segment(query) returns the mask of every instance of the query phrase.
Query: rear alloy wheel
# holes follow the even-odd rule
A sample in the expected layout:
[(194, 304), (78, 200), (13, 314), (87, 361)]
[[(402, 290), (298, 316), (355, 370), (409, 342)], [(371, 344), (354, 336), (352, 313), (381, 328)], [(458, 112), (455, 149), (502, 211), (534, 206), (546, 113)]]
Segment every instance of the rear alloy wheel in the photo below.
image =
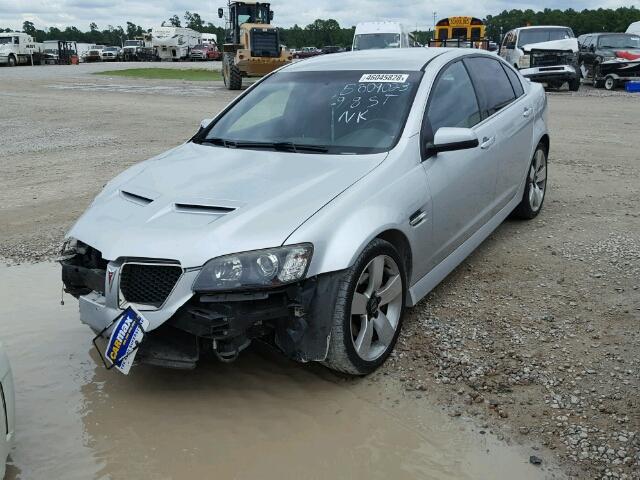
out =
[(529, 172), (527, 177), (525, 190), (521, 201), (514, 211), (514, 216), (523, 219), (533, 219), (538, 215), (542, 208), (546, 194), (547, 178), (547, 153), (544, 144), (539, 144), (536, 150), (532, 161), (530, 165)]
[(355, 263), (346, 273), (338, 295), (338, 300), (334, 310), (333, 323), (328, 354), (325, 365), (335, 370), (354, 375), (367, 375), (382, 365), (393, 349), (401, 328), (405, 305), (406, 277), (403, 263), (396, 249), (388, 242), (378, 239), (368, 245)]

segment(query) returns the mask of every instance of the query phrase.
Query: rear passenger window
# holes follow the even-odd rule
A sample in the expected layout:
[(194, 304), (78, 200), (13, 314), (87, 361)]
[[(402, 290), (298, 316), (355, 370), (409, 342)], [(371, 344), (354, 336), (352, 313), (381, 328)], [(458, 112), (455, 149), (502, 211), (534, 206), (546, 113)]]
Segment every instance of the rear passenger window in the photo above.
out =
[(515, 93), (516, 98), (518, 98), (524, 94), (524, 90), (520, 79), (513, 69), (506, 65), (502, 64), (503, 69), (504, 69), (508, 76), (512, 86)]
[(430, 140), (440, 127), (453, 127), (470, 128), (479, 123), (481, 118), (478, 103), (473, 85), (465, 67), (459, 60), (446, 68), (436, 81), (431, 93), (427, 116), (427, 128), (431, 130), (426, 132)]
[(501, 65), (499, 61), (489, 58), (476, 57), (463, 60), (467, 66), (471, 76), (477, 89), (482, 111), (484, 117), (490, 116), (497, 112), (515, 100), (515, 93), (510, 81)]

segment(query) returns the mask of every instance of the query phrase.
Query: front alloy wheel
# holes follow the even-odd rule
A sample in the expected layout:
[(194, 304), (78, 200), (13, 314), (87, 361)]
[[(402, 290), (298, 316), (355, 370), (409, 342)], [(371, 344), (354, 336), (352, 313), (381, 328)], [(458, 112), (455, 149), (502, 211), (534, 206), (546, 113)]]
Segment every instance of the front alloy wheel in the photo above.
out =
[(352, 268), (347, 271), (338, 295), (338, 301), (335, 308), (329, 351), (325, 364), (335, 370), (356, 375), (363, 375), (372, 372), (384, 362), (393, 349), (400, 331), (405, 305), (406, 282), (404, 266), (396, 249), (388, 242), (376, 238), (362, 253)]

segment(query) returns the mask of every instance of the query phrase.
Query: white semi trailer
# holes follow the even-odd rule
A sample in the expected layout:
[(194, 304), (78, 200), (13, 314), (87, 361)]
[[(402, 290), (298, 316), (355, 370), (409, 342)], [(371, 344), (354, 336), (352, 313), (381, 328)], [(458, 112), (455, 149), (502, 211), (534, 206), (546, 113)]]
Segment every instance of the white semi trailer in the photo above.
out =
[(0, 65), (3, 64), (10, 66), (14, 66), (22, 64), (27, 65), (40, 64), (42, 56), (42, 45), (37, 43), (30, 35), (20, 32), (9, 32), (5, 33), (0, 33)]
[(178, 61), (184, 59), (188, 59), (191, 49), (197, 45), (201, 44), (202, 34), (193, 30), (188, 28), (172, 27), (154, 27), (151, 33), (152, 39), (152, 43), (156, 56), (161, 60), (169, 60)]

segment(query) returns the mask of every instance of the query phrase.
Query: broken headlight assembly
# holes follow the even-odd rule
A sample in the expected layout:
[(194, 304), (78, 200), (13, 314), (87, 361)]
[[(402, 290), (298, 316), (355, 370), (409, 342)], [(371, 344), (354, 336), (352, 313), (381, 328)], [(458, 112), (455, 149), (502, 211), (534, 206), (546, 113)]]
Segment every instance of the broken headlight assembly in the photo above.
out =
[(231, 290), (244, 289), (270, 288), (282, 286), (302, 280), (305, 276), (311, 260), (314, 247), (310, 244), (301, 244), (228, 255), (212, 259), (205, 264), (193, 285), (193, 291), (198, 292), (227, 291)]
[(82, 254), (86, 253), (86, 245), (76, 239), (72, 237), (68, 237), (64, 242), (60, 250), (58, 257), (58, 261), (62, 261), (67, 260), (74, 257), (79, 254)]

